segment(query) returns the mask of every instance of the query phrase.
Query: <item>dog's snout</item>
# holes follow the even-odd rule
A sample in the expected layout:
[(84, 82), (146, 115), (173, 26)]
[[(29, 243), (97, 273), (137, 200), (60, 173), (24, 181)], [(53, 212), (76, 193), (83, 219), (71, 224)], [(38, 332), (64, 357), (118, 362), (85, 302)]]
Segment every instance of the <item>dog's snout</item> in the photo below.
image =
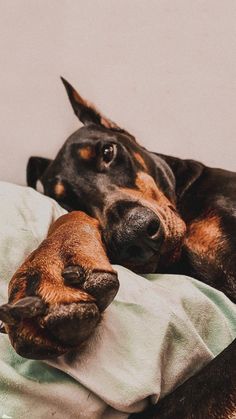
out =
[(130, 236), (132, 241), (137, 244), (143, 241), (151, 243), (153, 239), (157, 238), (159, 233), (160, 225), (160, 221), (157, 215), (151, 210), (147, 208), (141, 207), (135, 207), (128, 211), (125, 218), (125, 224)]
[(114, 262), (131, 262), (138, 261), (138, 263), (146, 261), (152, 257), (155, 252), (159, 250), (163, 240), (163, 228), (159, 218), (151, 209), (133, 203), (127, 208), (126, 204), (126, 211), (123, 210), (123, 215), (120, 219), (118, 216), (120, 211), (121, 203), (120, 203), (118, 212), (112, 209), (112, 214), (116, 214), (117, 222), (113, 231), (112, 241), (116, 241), (116, 254), (114, 258)]
[(153, 211), (148, 208), (142, 207), (135, 207), (128, 211), (124, 220), (124, 226), (127, 230), (129, 236), (134, 244), (138, 244), (144, 241), (150, 244), (156, 239), (157, 239), (160, 233), (161, 227), (160, 219)]

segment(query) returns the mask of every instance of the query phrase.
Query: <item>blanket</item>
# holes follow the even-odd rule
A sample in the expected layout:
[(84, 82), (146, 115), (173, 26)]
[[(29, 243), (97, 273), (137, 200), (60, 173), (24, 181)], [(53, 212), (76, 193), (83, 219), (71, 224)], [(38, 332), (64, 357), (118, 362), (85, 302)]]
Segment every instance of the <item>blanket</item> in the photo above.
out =
[[(114, 266), (118, 273), (120, 288), (115, 299), (105, 312), (102, 321), (82, 352), (78, 350), (52, 360), (39, 361), (24, 359), (15, 353), (6, 335), (0, 335), (0, 418), (11, 418), (18, 419), (29, 417), (37, 419), (54, 417), (58, 419), (72, 418), (121, 419), (127, 418), (129, 413), (142, 410), (150, 403), (156, 403), (160, 397), (166, 395), (210, 361), (236, 337), (236, 306), (220, 292), (192, 278), (178, 275), (164, 275), (156, 274), (140, 276), (120, 266)], [(7, 302), (7, 285), (14, 272), (26, 256), (45, 238), (49, 225), (65, 211), (54, 201), (29, 188), (0, 182), (0, 303)]]

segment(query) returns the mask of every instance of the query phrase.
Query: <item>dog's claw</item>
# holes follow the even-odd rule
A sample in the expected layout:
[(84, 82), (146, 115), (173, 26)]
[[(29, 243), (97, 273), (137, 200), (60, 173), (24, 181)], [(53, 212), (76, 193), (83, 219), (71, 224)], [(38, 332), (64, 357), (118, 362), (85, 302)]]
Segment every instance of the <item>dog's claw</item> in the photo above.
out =
[(14, 315), (18, 316), (23, 319), (24, 318), (30, 318), (35, 317), (39, 315), (41, 315), (45, 313), (47, 306), (39, 297), (27, 297), (20, 299), (18, 302), (13, 305), (11, 310), (13, 314)]
[(45, 313), (47, 307), (45, 303), (41, 299), (37, 297), (26, 297), (21, 299), (14, 304), (5, 304), (0, 307), (0, 320), (7, 324), (16, 324), (23, 319), (28, 318), (37, 317), (35, 316), (41, 315)]
[(65, 268), (62, 274), (65, 284), (71, 286), (69, 285), (76, 286), (80, 286), (84, 283), (85, 279), (85, 274), (83, 270), (80, 266), (67, 266), (69, 267)]

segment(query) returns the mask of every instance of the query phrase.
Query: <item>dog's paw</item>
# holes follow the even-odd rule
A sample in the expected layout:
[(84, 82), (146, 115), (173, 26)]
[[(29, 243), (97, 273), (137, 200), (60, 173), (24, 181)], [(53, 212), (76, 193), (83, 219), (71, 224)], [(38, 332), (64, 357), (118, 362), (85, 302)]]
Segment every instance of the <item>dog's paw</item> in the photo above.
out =
[(27, 263), (20, 268), (12, 278), (9, 289), (9, 303), (0, 307), (0, 318), (3, 322), (12, 344), (18, 354), (30, 358), (43, 358), (57, 356), (66, 352), (72, 348), (79, 347), (91, 335), (101, 318), (101, 314), (114, 298), (118, 288), (117, 276), (115, 272), (86, 272), (79, 266), (60, 267), (49, 263), (39, 266), (37, 260), (37, 264)]

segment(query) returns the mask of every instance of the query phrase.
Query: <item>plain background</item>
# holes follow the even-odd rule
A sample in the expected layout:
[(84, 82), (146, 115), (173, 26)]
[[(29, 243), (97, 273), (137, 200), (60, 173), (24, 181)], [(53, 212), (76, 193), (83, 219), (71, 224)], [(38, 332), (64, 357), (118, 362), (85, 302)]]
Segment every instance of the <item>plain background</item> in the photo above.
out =
[(68, 135), (78, 128), (79, 124), (71, 109), (59, 77), (63, 75), (76, 87), (83, 96), (92, 101), (107, 115), (134, 134), (147, 148), (164, 153), (182, 157), (199, 159), (208, 164), (235, 170), (236, 130), (236, 0), (206, 0), (44, 0), (0, 0), (0, 113), (1, 117), (0, 132), (0, 179), (25, 184), (25, 169), (27, 160), (30, 155), (53, 157)]

